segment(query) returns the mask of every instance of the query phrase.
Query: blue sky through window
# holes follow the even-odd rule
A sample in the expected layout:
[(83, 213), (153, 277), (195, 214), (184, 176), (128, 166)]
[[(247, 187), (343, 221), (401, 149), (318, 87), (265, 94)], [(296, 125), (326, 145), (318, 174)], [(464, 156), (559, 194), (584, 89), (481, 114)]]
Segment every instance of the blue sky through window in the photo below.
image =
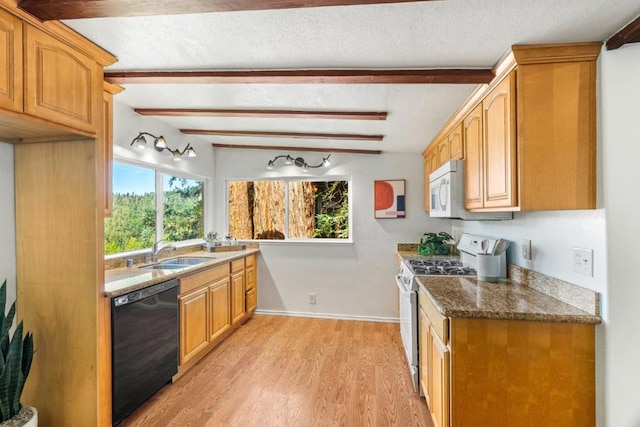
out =
[(155, 192), (155, 174), (154, 170), (150, 169), (126, 164), (113, 162), (113, 194), (135, 194), (140, 195)]

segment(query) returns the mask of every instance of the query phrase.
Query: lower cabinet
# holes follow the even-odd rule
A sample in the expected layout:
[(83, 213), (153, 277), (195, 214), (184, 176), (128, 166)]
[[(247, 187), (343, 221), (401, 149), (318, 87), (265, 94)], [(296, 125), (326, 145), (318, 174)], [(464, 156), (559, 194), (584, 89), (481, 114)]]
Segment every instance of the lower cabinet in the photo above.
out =
[[(251, 269), (248, 278), (245, 266), (245, 257), (181, 278), (179, 299), (180, 319), (180, 335), (179, 376), (183, 373), (223, 339), (234, 329), (245, 321), (255, 308), (256, 302), (256, 296), (255, 255), (249, 255)], [(246, 283), (250, 283), (251, 289), (246, 290)]]
[(257, 286), (256, 263), (256, 254), (249, 256), (245, 258), (245, 281), (246, 293), (245, 297), (246, 303), (246, 315), (251, 316), (253, 312), (257, 307)]
[(583, 323), (469, 318), (449, 318), (442, 316), (422, 290), (419, 295), (420, 307), (420, 381), (435, 427), (548, 426), (595, 426), (595, 325)]

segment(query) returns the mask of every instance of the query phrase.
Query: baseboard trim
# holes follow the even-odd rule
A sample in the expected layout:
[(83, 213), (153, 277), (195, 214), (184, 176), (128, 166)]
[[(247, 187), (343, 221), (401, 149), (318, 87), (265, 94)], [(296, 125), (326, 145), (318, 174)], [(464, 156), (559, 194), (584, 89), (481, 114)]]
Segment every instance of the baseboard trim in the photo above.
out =
[(360, 321), (384, 323), (399, 323), (399, 318), (387, 317), (362, 316), (350, 315), (329, 314), (325, 313), (296, 312), (290, 311), (268, 310), (255, 309), (255, 314), (260, 315), (258, 314), (291, 317), (304, 317), (309, 318), (330, 319), (341, 320)]

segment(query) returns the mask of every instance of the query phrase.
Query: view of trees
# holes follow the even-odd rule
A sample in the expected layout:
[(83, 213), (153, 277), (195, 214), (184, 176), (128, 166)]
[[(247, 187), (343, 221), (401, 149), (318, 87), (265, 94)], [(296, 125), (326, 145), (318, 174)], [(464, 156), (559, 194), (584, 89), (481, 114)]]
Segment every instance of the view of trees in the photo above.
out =
[[(300, 181), (266, 180), (264, 181), (246, 181), (230, 182), (228, 188), (229, 210), (229, 234), (241, 239), (330, 238), (349, 238), (348, 181)], [(288, 235), (285, 237), (285, 222), (288, 226)], [(287, 194), (288, 204), (284, 202)]]
[[(117, 253), (139, 249), (150, 248), (156, 240), (156, 198), (153, 192), (142, 194), (129, 193), (123, 194), (117, 193), (113, 195), (113, 213), (111, 218), (105, 219), (105, 254)], [(163, 218), (164, 240), (173, 242), (203, 237), (204, 231), (203, 208), (203, 183), (185, 178), (169, 177), (167, 186), (165, 181), (163, 212)]]

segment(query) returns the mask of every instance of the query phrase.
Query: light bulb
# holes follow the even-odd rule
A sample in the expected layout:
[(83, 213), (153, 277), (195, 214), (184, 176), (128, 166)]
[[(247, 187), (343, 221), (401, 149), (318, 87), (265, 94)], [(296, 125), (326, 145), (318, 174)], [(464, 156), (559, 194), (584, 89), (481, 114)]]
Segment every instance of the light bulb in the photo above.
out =
[(190, 146), (187, 150), (187, 157), (192, 158), (197, 157), (195, 150), (191, 147)]
[(164, 149), (168, 146), (166, 146), (166, 142), (163, 136), (161, 136), (156, 139), (154, 144), (156, 149)]
[(173, 151), (173, 160), (176, 161), (181, 161), (182, 159), (182, 155), (177, 149), (174, 153)]
[(135, 140), (137, 148), (142, 150), (146, 149), (147, 145), (146, 146), (147, 142), (143, 135), (139, 135)]
[(309, 170), (309, 168), (307, 164), (305, 162), (302, 167), (303, 172), (308, 172)]
[(285, 160), (285, 164), (287, 165), (291, 165), (293, 161), (293, 158), (287, 155), (286, 159)]
[(325, 158), (324, 158), (322, 163), (324, 167), (328, 167), (332, 164), (331, 163), (329, 159), (329, 157)]
[(269, 161), (267, 165), (267, 169), (269, 170), (273, 170), (274, 169), (274, 165), (273, 161)]

